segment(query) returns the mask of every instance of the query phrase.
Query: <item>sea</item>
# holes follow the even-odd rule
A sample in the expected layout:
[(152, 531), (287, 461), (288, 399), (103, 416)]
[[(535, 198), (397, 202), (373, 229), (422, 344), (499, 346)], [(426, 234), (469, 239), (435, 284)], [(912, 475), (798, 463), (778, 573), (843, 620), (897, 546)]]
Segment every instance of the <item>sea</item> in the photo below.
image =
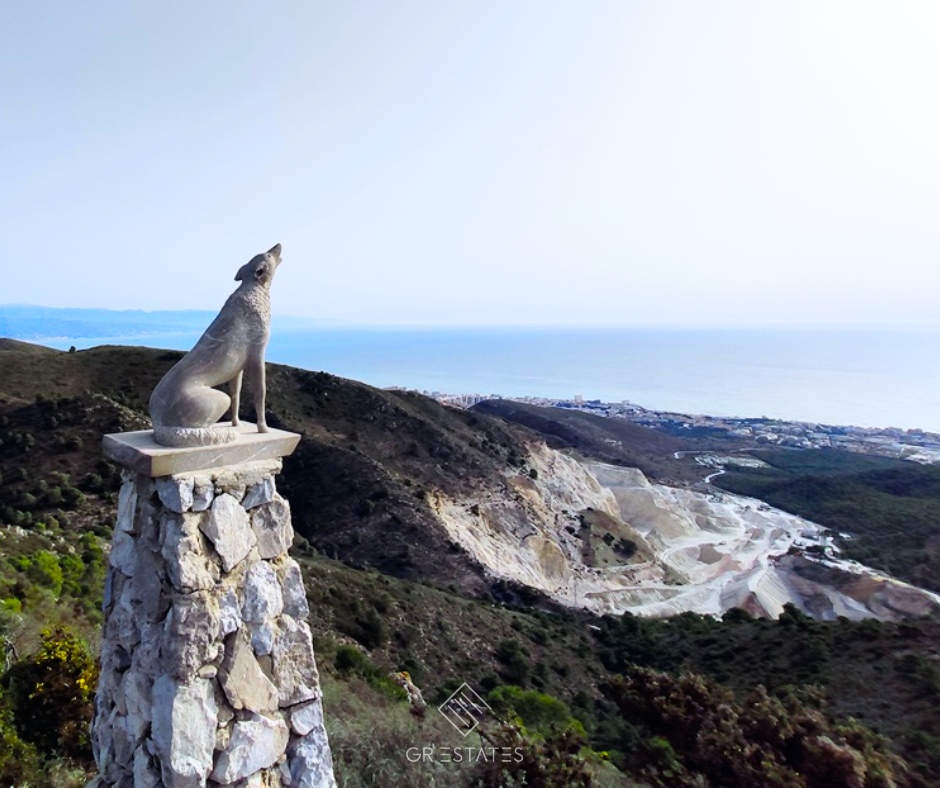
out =
[[(653, 410), (731, 417), (764, 417), (825, 424), (920, 429), (940, 433), (940, 328), (721, 328), (391, 328), (339, 327), (274, 330), (267, 352), (268, 361), (327, 372), (380, 387), (401, 387), (429, 392), (594, 400), (634, 403)], [(127, 344), (187, 350), (195, 343), (198, 333), (175, 333), (125, 337), (40, 339), (43, 344), (62, 349), (90, 347), (101, 344)]]

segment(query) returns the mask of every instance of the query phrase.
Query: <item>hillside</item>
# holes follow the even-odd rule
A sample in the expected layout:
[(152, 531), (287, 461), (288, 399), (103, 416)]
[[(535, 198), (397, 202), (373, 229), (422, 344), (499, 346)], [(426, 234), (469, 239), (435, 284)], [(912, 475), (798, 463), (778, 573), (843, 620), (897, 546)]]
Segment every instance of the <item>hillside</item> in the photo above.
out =
[[(330, 375), (272, 366), (269, 375), (270, 423), (302, 432), (304, 439), (277, 482), (291, 503), (298, 536), (293, 552), (304, 568), (320, 667), (327, 676), (327, 721), (340, 768), (349, 785), (495, 785), (506, 779), (476, 771), (416, 771), (401, 755), (411, 741), (446, 741), (434, 710), (422, 721), (413, 717), (383, 677), (390, 669), (408, 670), (433, 705), (466, 680), (496, 703), (509, 703), (528, 728), (533, 757), (525, 762), (549, 785), (578, 784), (546, 776), (583, 743), (611, 758), (586, 755), (599, 785), (746, 785), (712, 777), (740, 768), (723, 745), (706, 752), (689, 748), (687, 733), (650, 705), (658, 695), (637, 687), (664, 686), (690, 670), (701, 678), (668, 687), (669, 697), (690, 705), (684, 719), (703, 724), (733, 708), (741, 725), (726, 720), (723, 734), (738, 745), (752, 735), (745, 708), (724, 693), (766, 707), (778, 733), (786, 728), (774, 702), (802, 723), (800, 737), (824, 737), (861, 769), (883, 768), (902, 785), (928, 786), (940, 780), (940, 628), (936, 619), (901, 622), (816, 622), (788, 607), (779, 621), (757, 620), (738, 610), (725, 615), (725, 622), (688, 613), (665, 620), (593, 615), (561, 609), (520, 583), (501, 580), (457, 545), (440, 512), (483, 518), (490, 500), (500, 520), (526, 532), (568, 524), (572, 557), (599, 574), (612, 565), (640, 566), (649, 559), (649, 545), (607, 511), (608, 493), (588, 487), (581, 468), (544, 449), (531, 431), (481, 413), (450, 410), (418, 395), (381, 391)], [(42, 650), (40, 629), (62, 625), (96, 643), (103, 570), (120, 474), (99, 455), (101, 432), (144, 428), (148, 392), (179, 354), (138, 348), (102, 348), (68, 354), (2, 341), (0, 357), (0, 637), (9, 645), (10, 668), (0, 680), (0, 740), (17, 761), (0, 759), (0, 777), (16, 785), (28, 767), (57, 787), (73, 785), (43, 759), (67, 753), (57, 745), (32, 744), (24, 713), (42, 700), (19, 701), (15, 689)], [(803, 752), (800, 766), (776, 734), (753, 745), (791, 777), (818, 756)], [(84, 707), (55, 708), (60, 721), (79, 726)], [(567, 734), (539, 727), (549, 711), (566, 726)], [(850, 715), (889, 738), (884, 742), (848, 720)], [(672, 443), (649, 454), (666, 464)], [(754, 698), (759, 684), (769, 689), (773, 702)], [(482, 502), (477, 515), (460, 502)], [(890, 759), (903, 754), (911, 770)], [(555, 563), (517, 565), (535, 570)]]
[(473, 412), (495, 416), (505, 421), (523, 426), (539, 434), (552, 448), (573, 450), (606, 463), (640, 469), (650, 479), (666, 482), (693, 482), (704, 478), (702, 468), (689, 459), (676, 459), (675, 452), (706, 449), (706, 444), (700, 440), (673, 436), (650, 428), (633, 424), (621, 419), (611, 419), (581, 411), (541, 407), (507, 400), (486, 400), (473, 406)]

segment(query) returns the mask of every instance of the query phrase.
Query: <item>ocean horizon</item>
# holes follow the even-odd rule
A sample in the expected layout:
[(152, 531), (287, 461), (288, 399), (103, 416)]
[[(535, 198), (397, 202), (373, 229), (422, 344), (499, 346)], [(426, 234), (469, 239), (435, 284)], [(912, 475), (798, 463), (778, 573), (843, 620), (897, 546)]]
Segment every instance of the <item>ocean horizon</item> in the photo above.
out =
[[(276, 331), (271, 337), (267, 361), (326, 372), (379, 387), (397, 386), (427, 392), (558, 398), (632, 402), (652, 410), (730, 417), (764, 417), (816, 423), (940, 431), (940, 331), (934, 328), (515, 328), (393, 328), (339, 327)], [(198, 338), (199, 331), (98, 338), (90, 337), (35, 340), (50, 347), (83, 349), (103, 344), (122, 344), (188, 350)]]

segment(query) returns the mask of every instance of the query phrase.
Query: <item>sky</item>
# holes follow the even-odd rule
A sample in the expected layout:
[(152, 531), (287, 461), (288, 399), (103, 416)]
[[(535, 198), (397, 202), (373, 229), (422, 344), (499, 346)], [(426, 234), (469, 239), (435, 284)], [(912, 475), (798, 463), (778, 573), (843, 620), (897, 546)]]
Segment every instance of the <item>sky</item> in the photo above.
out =
[(234, 273), (252, 256), (280, 241), (285, 252), (271, 294), (276, 313), (354, 323), (421, 325), (938, 322), (940, 201), (940, 3), (695, 1), (407, 0), (268, 2), (60, 2), (0, 3), (0, 302), (125, 309), (217, 309), (234, 286)]

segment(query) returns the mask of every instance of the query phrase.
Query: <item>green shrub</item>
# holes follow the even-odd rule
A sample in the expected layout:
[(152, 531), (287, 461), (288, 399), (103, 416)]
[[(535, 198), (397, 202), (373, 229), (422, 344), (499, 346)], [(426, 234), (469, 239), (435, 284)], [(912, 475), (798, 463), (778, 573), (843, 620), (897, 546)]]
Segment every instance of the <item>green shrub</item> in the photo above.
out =
[(497, 715), (504, 718), (518, 717), (526, 731), (536, 733), (544, 737), (554, 735), (570, 729), (583, 736), (584, 730), (583, 725), (571, 715), (567, 706), (559, 700), (547, 694), (532, 690), (525, 690), (515, 685), (504, 685), (492, 690), (486, 698)]
[(20, 737), (46, 755), (63, 755), (90, 766), (91, 760), (89, 729), (93, 713), (93, 702), (98, 670), (86, 644), (74, 634), (61, 629), (53, 631), (45, 630), (42, 634), (42, 644), (37, 652), (14, 665), (6, 674), (5, 683), (9, 688), (13, 709), (13, 721)]

